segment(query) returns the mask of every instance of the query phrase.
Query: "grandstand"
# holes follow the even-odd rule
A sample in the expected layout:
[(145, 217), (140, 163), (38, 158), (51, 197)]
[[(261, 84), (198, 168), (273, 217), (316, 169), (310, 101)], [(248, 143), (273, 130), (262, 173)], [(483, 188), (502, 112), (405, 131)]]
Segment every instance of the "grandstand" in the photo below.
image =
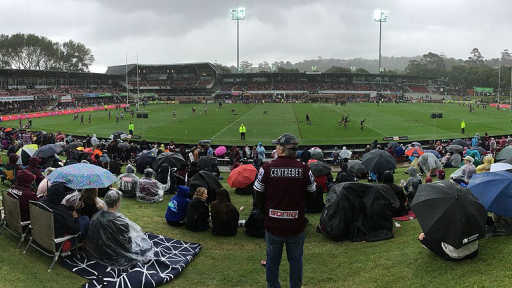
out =
[[(449, 98), (441, 80), (431, 77), (424, 77), (404, 75), (390, 75), (343, 73), (298, 72), (290, 73), (259, 72), (255, 73), (224, 73), (214, 63), (196, 63), (151, 65), (143, 64), (133, 64), (110, 66), (105, 73), (91, 73), (52, 71), (0, 69), (0, 113), (13, 113), (28, 112), (39, 109), (47, 110), (74, 107), (119, 103), (127, 100), (136, 101), (140, 97), (147, 100), (178, 101), (184, 103), (217, 101), (279, 101), (321, 102), (344, 101), (364, 102), (377, 100), (390, 101), (394, 99), (405, 101), (439, 101)], [(473, 90), (458, 90), (453, 92), (465, 95)]]

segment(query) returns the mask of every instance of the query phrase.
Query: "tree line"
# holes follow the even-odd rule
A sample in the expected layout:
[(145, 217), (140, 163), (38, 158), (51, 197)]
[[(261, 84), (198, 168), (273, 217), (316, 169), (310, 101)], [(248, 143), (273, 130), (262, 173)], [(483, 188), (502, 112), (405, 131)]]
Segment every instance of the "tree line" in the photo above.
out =
[(79, 72), (88, 72), (90, 67), (94, 61), (94, 57), (90, 49), (82, 43), (71, 40), (61, 43), (49, 39), (43, 36), (32, 34), (17, 33), (12, 35), (0, 34), (0, 68), (14, 69), (49, 70)]

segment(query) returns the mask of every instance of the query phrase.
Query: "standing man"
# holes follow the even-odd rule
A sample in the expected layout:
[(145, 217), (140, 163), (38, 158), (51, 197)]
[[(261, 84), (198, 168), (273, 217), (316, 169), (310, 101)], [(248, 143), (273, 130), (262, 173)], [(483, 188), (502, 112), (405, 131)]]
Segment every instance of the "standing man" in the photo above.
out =
[(361, 119), (360, 126), (360, 130), (363, 130), (364, 126), (364, 123), (366, 119), (365, 117), (362, 121)]
[(465, 127), (466, 125), (464, 120), (463, 119), (460, 125), (461, 129), (461, 134), (465, 134)]
[(265, 240), (267, 246), (266, 257), (266, 278), (268, 287), (281, 287), (279, 281), (279, 270), (284, 244), (286, 245), (286, 251), (290, 269), (290, 287), (301, 287), (303, 271), (303, 250), (305, 239), (305, 227), (307, 223), (305, 216), (305, 204), (306, 198), (313, 199), (315, 195), (316, 185), (312, 174), (307, 164), (301, 162), (296, 159), (298, 144), (297, 138), (288, 132), (271, 142), (276, 145), (278, 158), (263, 164), (259, 171), (254, 187), (259, 210), (264, 214)]
[(119, 116), (120, 118), (119, 113), (117, 113), (116, 116), (116, 123), (120, 122), (119, 121)]
[(134, 129), (134, 125), (131, 121), (129, 124), (128, 131), (129, 129), (129, 133), (133, 138)]
[(88, 120), (89, 125), (91, 123), (91, 119), (92, 115), (90, 114), (89, 113)]
[(239, 126), (239, 131), (241, 139), (241, 140), (245, 140), (246, 126), (245, 128), (244, 124), (241, 124), (240, 128)]
[(176, 112), (174, 108), (172, 113), (173, 115), (173, 119), (176, 119)]
[(306, 124), (311, 124), (309, 113), (308, 111), (306, 114)]
[(82, 113), (81, 117), (81, 121), (79, 125), (85, 125), (84, 120), (84, 116)]
[(206, 108), (205, 106), (204, 111), (205, 116), (207, 116), (207, 106)]
[(109, 111), (108, 114), (109, 122), (111, 119), (111, 111)]

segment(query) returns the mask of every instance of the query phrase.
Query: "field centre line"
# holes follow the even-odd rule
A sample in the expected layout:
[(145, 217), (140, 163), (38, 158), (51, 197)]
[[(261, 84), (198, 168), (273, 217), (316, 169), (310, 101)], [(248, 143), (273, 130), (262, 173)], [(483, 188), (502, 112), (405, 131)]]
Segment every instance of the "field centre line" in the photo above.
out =
[(227, 126), (219, 132), (210, 138), (212, 139), (212, 140), (220, 134), (224, 132), (226, 129), (230, 128), (233, 124), (239, 120), (243, 119), (246, 116), (251, 113), (252, 113), (252, 111), (261, 106), (258, 105), (256, 106), (248, 112), (241, 117), (234, 121), (229, 125)]
[[(369, 128), (379, 133), (385, 137), (387, 136), (387, 135), (376, 129), (371, 127), (372, 126), (369, 126), (365, 124), (364, 126)], [(345, 115), (342, 112), (337, 110), (332, 107), (328, 107), (335, 111), (339, 113)], [(350, 116), (350, 118), (354, 119), (356, 122), (357, 123), (360, 121), (358, 120), (354, 117)]]

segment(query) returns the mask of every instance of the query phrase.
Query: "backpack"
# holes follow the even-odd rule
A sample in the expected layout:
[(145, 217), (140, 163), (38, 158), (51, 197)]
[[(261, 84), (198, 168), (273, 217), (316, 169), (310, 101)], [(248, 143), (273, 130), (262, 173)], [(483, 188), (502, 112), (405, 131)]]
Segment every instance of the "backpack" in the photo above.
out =
[(247, 236), (259, 238), (264, 238), (265, 236), (264, 219), (264, 215), (257, 209), (253, 209), (255, 210), (252, 210), (248, 218), (245, 222), (244, 231)]

